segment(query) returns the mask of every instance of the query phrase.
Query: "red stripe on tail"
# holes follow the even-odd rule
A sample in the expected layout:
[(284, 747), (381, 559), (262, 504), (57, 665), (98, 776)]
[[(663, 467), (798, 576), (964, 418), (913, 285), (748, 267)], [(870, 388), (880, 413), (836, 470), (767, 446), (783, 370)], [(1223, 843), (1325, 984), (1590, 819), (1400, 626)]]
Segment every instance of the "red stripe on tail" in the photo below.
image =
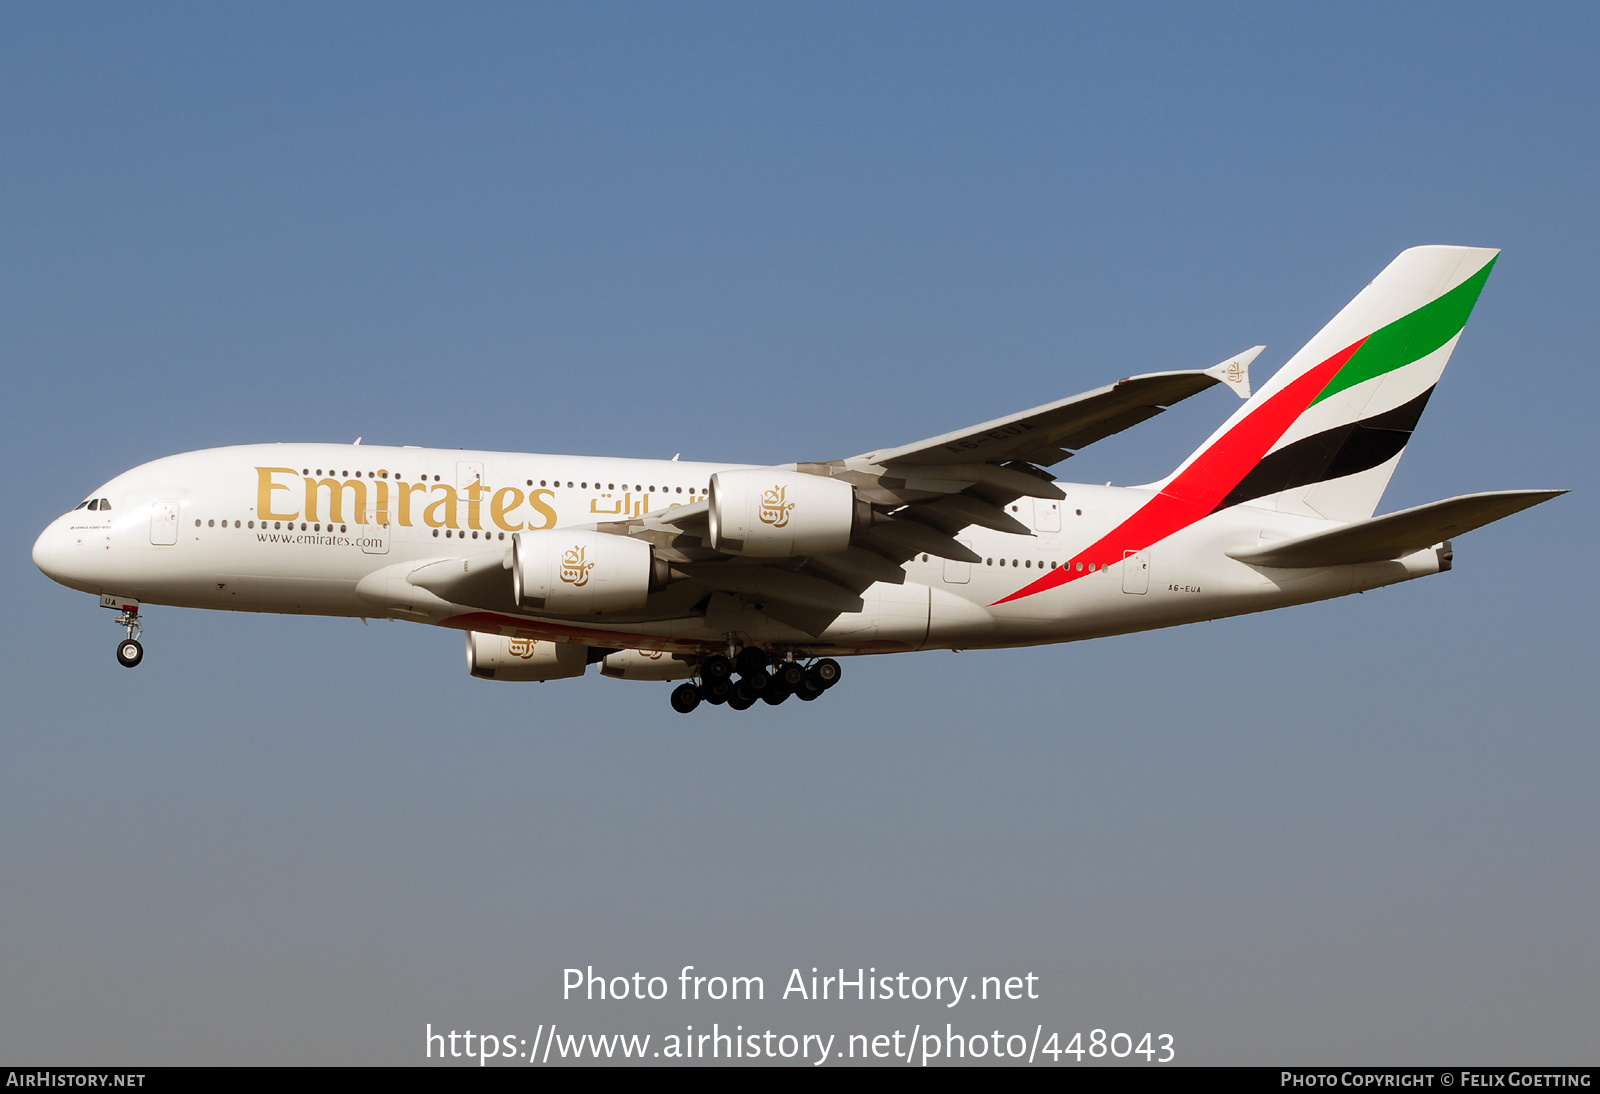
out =
[(1301, 375), (1272, 396), (1201, 453), (1158, 494), (1117, 527), (1061, 567), (994, 603), (1002, 604), (1056, 588), (1090, 571), (1074, 570), (1074, 564), (1095, 565), (1097, 569), (1122, 561), (1125, 552), (1140, 551), (1207, 516), (1266, 454), (1363, 344), (1365, 337)]

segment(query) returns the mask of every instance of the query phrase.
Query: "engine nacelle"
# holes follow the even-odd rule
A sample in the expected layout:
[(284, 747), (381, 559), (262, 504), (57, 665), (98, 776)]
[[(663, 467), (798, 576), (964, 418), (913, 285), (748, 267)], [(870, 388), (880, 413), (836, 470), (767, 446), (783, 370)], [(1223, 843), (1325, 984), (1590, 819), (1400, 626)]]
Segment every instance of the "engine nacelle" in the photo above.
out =
[(688, 662), (675, 658), (672, 654), (660, 651), (632, 649), (624, 649), (609, 654), (602, 660), (601, 671), (603, 676), (629, 680), (665, 681), (685, 679), (694, 676), (694, 669)]
[(540, 530), (516, 533), (513, 538), (513, 591), (518, 605), (531, 610), (561, 615), (574, 615), (631, 610), (643, 607), (650, 592), (664, 585), (669, 573), (665, 560), (657, 560), (648, 542), (591, 531)]
[(533, 640), (479, 632), (468, 632), (466, 636), (466, 655), (470, 674), (478, 678), (509, 681), (543, 681), (581, 676), (586, 672), (589, 648), (584, 645)]
[(715, 550), (752, 557), (779, 557), (832, 554), (847, 550), (856, 521), (855, 489), (846, 482), (819, 476), (769, 469), (743, 469), (716, 473), (711, 477), (708, 501), (711, 544)]

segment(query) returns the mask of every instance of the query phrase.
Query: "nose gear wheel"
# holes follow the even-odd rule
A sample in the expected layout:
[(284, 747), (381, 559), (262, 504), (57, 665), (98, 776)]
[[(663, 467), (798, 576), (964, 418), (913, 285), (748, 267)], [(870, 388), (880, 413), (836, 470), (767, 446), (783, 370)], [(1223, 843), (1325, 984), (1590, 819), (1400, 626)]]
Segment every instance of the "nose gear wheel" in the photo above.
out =
[(118, 643), (116, 654), (119, 664), (128, 668), (138, 667), (143, 657), (143, 647), (139, 640), (142, 630), (137, 607), (130, 607), (120, 612), (115, 621), (117, 625), (126, 628), (127, 637)]

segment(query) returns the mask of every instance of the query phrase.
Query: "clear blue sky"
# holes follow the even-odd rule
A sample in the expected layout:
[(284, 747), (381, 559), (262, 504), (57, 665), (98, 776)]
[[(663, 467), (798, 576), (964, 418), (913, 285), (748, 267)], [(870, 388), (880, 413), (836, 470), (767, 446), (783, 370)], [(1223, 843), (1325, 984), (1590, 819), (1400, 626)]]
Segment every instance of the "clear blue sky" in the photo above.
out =
[[(424, 1026), (657, 1030), (720, 1021), (862, 1033), (943, 1017), (931, 1011), (591, 1007), (558, 1001), (565, 965), (670, 973), (685, 964), (782, 978), (794, 966), (1040, 973), (1044, 999), (995, 1009), (993, 1024), (1170, 1031), (1185, 1062), (1591, 1063), (1600, 1011), (1600, 753), (1594, 709), (1596, 488), (1597, 12), (1591, 5), (1126, 6), (997, 5), (8, 5), (0, 9), (0, 438), (12, 517), (1, 528), (0, 1057), (16, 1062), (415, 1062)], [(661, 687), (600, 679), (517, 687), (469, 680), (458, 634), (400, 624), (151, 610), (144, 667), (118, 668), (110, 614), (36, 572), (28, 548), (46, 522), (123, 468), (179, 450), (296, 439), (755, 461), (831, 458), (922, 437), (1148, 370), (1207, 366), (1259, 341), (1261, 381), (1400, 250), (1421, 242), (1497, 246), (1505, 251), (1383, 504), (1388, 509), (1485, 488), (1568, 486), (1572, 495), (1458, 541), (1454, 573), (1329, 604), (1074, 647), (856, 660), (824, 703), (676, 718)], [(1063, 477), (1133, 484), (1164, 474), (1234, 408), (1217, 390), (1062, 465)]]

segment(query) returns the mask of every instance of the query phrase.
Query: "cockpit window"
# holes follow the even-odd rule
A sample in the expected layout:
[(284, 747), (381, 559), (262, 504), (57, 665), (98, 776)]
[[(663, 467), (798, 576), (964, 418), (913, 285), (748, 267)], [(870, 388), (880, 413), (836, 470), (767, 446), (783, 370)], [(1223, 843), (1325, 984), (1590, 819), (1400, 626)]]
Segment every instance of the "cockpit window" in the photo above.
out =
[(74, 507), (73, 511), (81, 510), (86, 508), (90, 503), (87, 499)]
[(91, 511), (96, 511), (99, 507), (99, 502), (98, 499), (92, 500), (88, 503), (88, 509)]
[(100, 511), (109, 511), (111, 507), (109, 500), (102, 497), (99, 501), (99, 507)]

